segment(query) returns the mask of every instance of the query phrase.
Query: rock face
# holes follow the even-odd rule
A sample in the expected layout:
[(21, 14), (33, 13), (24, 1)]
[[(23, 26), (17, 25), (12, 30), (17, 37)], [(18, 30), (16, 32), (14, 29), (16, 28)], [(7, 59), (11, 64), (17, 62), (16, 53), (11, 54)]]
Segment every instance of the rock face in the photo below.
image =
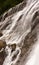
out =
[(4, 49), (1, 53), (0, 51), (0, 65), (3, 65), (3, 63), (5, 59), (5, 58), (7, 55)]
[[(31, 63), (29, 64), (25, 64), (29, 61), (28, 60), (32, 54), (31, 53), (31, 55), (29, 54), (33, 51), (32, 50), (34, 51), (34, 46), (37, 44), (39, 47), (38, 41), (39, 43), (39, 0), (29, 0), (25, 1), (22, 1), (24, 2), (20, 4), (15, 7), (10, 9), (10, 10), (5, 13), (4, 12), (4, 16), (3, 14), (0, 21), (0, 30), (1, 30), (3, 34), (4, 35), (0, 37), (0, 51), (3, 47), (5, 49), (1, 52), (0, 53), (0, 61), (1, 65), (3, 64), (4, 65), (30, 65), (31, 64), (32, 65), (32, 61), (28, 63)], [(1, 57), (2, 53), (4, 56), (2, 57), (6, 60), (2, 60), (1, 62), (2, 56)], [(6, 58), (6, 54), (7, 52), (7, 56)], [(36, 56), (34, 53), (33, 54), (34, 55)], [(1, 32), (0, 34), (1, 36)], [(3, 41), (4, 40), (6, 41)]]
[(1, 40), (0, 41), (0, 51), (1, 49), (6, 47), (6, 42)]
[(3, 35), (1, 31), (0, 33), (0, 37)]
[[(0, 40), (0, 65), (2, 65), (5, 59), (5, 58), (7, 55), (5, 51), (5, 48), (6, 48), (6, 42), (2, 40)], [(3, 50), (2, 49), (3, 49)], [(2, 51), (1, 51), (2, 50)]]
[(16, 47), (16, 44), (14, 43), (15, 44), (7, 45), (12, 48), (12, 52), (15, 51)]

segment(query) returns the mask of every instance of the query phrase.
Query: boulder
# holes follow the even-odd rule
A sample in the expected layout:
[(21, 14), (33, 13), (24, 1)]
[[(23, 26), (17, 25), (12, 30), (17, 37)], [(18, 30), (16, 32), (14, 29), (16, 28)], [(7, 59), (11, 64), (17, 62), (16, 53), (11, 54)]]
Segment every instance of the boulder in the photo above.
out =
[(0, 40), (0, 51), (1, 49), (6, 47), (6, 42), (2, 40)]

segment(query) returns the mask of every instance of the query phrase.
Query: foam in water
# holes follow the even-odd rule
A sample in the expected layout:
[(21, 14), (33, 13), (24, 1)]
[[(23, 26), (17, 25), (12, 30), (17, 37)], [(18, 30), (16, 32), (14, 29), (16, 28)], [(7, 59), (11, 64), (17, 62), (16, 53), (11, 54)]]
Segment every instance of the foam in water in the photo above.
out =
[[(6, 17), (5, 20), (3, 20), (0, 22), (0, 30), (2, 30), (3, 33), (3, 36), (2, 37), (0, 37), (0, 40), (5, 40), (6, 41), (6, 44), (7, 44), (6, 49), (5, 49), (7, 54), (8, 54), (3, 63), (3, 65), (11, 65), (11, 64), (15, 65), (18, 60), (20, 58), (20, 54), (21, 54), (21, 49), (24, 43), (24, 40), (25, 38), (28, 35), (28, 33), (30, 33), (31, 32), (31, 28), (33, 27), (31, 25), (32, 24), (32, 19), (33, 19), (33, 17), (36, 12), (39, 11), (39, 0), (28, 0), (25, 6), (22, 10), (18, 11), (15, 13), (12, 14), (12, 15)], [(25, 65), (36, 65), (37, 64), (37, 65), (39, 65), (39, 64), (37, 64), (38, 62), (36, 64), (34, 64), (35, 61), (34, 60), (36, 59), (36, 56), (39, 54), (36, 55), (38, 49), (36, 50), (36, 48), (35, 48), (35, 51), (32, 52), (32, 54), (30, 54), (31, 55), (31, 59), (29, 59), (29, 61), (27, 63), (25, 62)], [(11, 53), (11, 50), (13, 49), (8, 47), (8, 44), (13, 44), (16, 43), (17, 46), (14, 52), (14, 51)], [(17, 53), (17, 50), (19, 50), (19, 54), (16, 56), (15, 60), (12, 61), (12, 58)], [(37, 45), (37, 48), (38, 48), (39, 44), (38, 43), (39, 43), (39, 41), (37, 41), (37, 43), (38, 45)], [(23, 64), (20, 64), (20, 65), (23, 65)], [(21, 46), (19, 47), (19, 45)], [(11, 10), (10, 10), (11, 11)], [(32, 44), (32, 43), (31, 43)], [(22, 45), (22, 46), (21, 45)], [(36, 51), (36, 52), (35, 51)], [(26, 52), (25, 52), (26, 53)], [(34, 52), (35, 52), (35, 53)], [(26, 60), (25, 60), (26, 61)], [(22, 63), (22, 62), (21, 62)], [(19, 65), (19, 64), (18, 65)]]

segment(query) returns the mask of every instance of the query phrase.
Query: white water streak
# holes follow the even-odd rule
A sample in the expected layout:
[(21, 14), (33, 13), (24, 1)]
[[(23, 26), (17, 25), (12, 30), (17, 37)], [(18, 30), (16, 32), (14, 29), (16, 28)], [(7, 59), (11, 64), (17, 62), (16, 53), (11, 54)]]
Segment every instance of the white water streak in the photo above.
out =
[[(11, 16), (11, 19), (9, 15), (4, 21), (0, 22), (1, 28), (0, 29), (3, 28), (8, 23), (10, 24), (4, 30), (2, 30), (3, 31), (3, 36), (2, 37), (0, 37), (0, 39), (4, 39), (6, 41), (7, 44), (13, 44), (13, 43), (20, 44), (20, 41), (22, 45), (22, 42), (24, 40), (25, 36), (31, 31), (31, 24), (32, 22), (31, 21), (32, 21), (32, 19), (36, 11), (38, 11), (39, 10), (39, 0), (29, 0), (27, 1), (27, 5), (24, 7), (24, 9), (16, 13), (15, 13), (15, 15), (12, 14), (13, 16)], [(21, 51), (20, 48), (18, 47), (15, 51), (11, 53), (11, 49), (10, 48), (7, 48), (8, 51), (8, 56), (5, 58), (5, 61), (4, 61), (3, 65), (11, 65), (12, 63), (15, 64), (17, 61), (20, 55)], [(32, 56), (32, 58), (28, 62), (26, 65), (36, 65), (36, 64), (34, 64), (34, 61), (36, 56), (35, 56), (35, 53), (38, 53), (34, 51), (35, 53), (34, 53), (34, 56)], [(19, 53), (17, 57), (13, 62), (11, 61), (12, 60), (12, 56), (14, 56), (15, 53), (16, 53), (17, 49), (19, 48)], [(22, 18), (20, 20), (19, 19), (22, 14), (23, 15)], [(38, 44), (38, 41), (37, 44)], [(39, 45), (37, 47), (39, 46)], [(33, 63), (33, 64), (32, 63)], [(37, 65), (38, 65), (38, 64)]]

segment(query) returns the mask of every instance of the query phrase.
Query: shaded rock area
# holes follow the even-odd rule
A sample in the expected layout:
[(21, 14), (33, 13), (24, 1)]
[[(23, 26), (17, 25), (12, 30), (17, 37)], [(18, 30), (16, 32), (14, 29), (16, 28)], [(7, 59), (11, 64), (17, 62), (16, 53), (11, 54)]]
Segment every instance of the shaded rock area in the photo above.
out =
[(16, 47), (16, 46), (15, 42), (14, 44), (10, 45), (7, 46), (12, 48), (12, 50), (11, 52), (15, 51)]
[(19, 53), (19, 50), (17, 50), (16, 54), (14, 54), (13, 58), (12, 56), (12, 61), (16, 59)]
[[(6, 52), (5, 52), (5, 48), (6, 48), (6, 42), (2, 40), (0, 40), (0, 50), (1, 52), (0, 52), (0, 65), (2, 65), (5, 59), (5, 57), (7, 56)], [(2, 49), (3, 49), (3, 50)], [(2, 51), (1, 50), (2, 50)]]
[(0, 65), (2, 65), (7, 55), (4, 49), (1, 53), (0, 51)]
[(6, 48), (6, 42), (1, 40), (0, 41), (0, 51), (2, 48)]
[(3, 35), (1, 31), (0, 32), (0, 37)]

